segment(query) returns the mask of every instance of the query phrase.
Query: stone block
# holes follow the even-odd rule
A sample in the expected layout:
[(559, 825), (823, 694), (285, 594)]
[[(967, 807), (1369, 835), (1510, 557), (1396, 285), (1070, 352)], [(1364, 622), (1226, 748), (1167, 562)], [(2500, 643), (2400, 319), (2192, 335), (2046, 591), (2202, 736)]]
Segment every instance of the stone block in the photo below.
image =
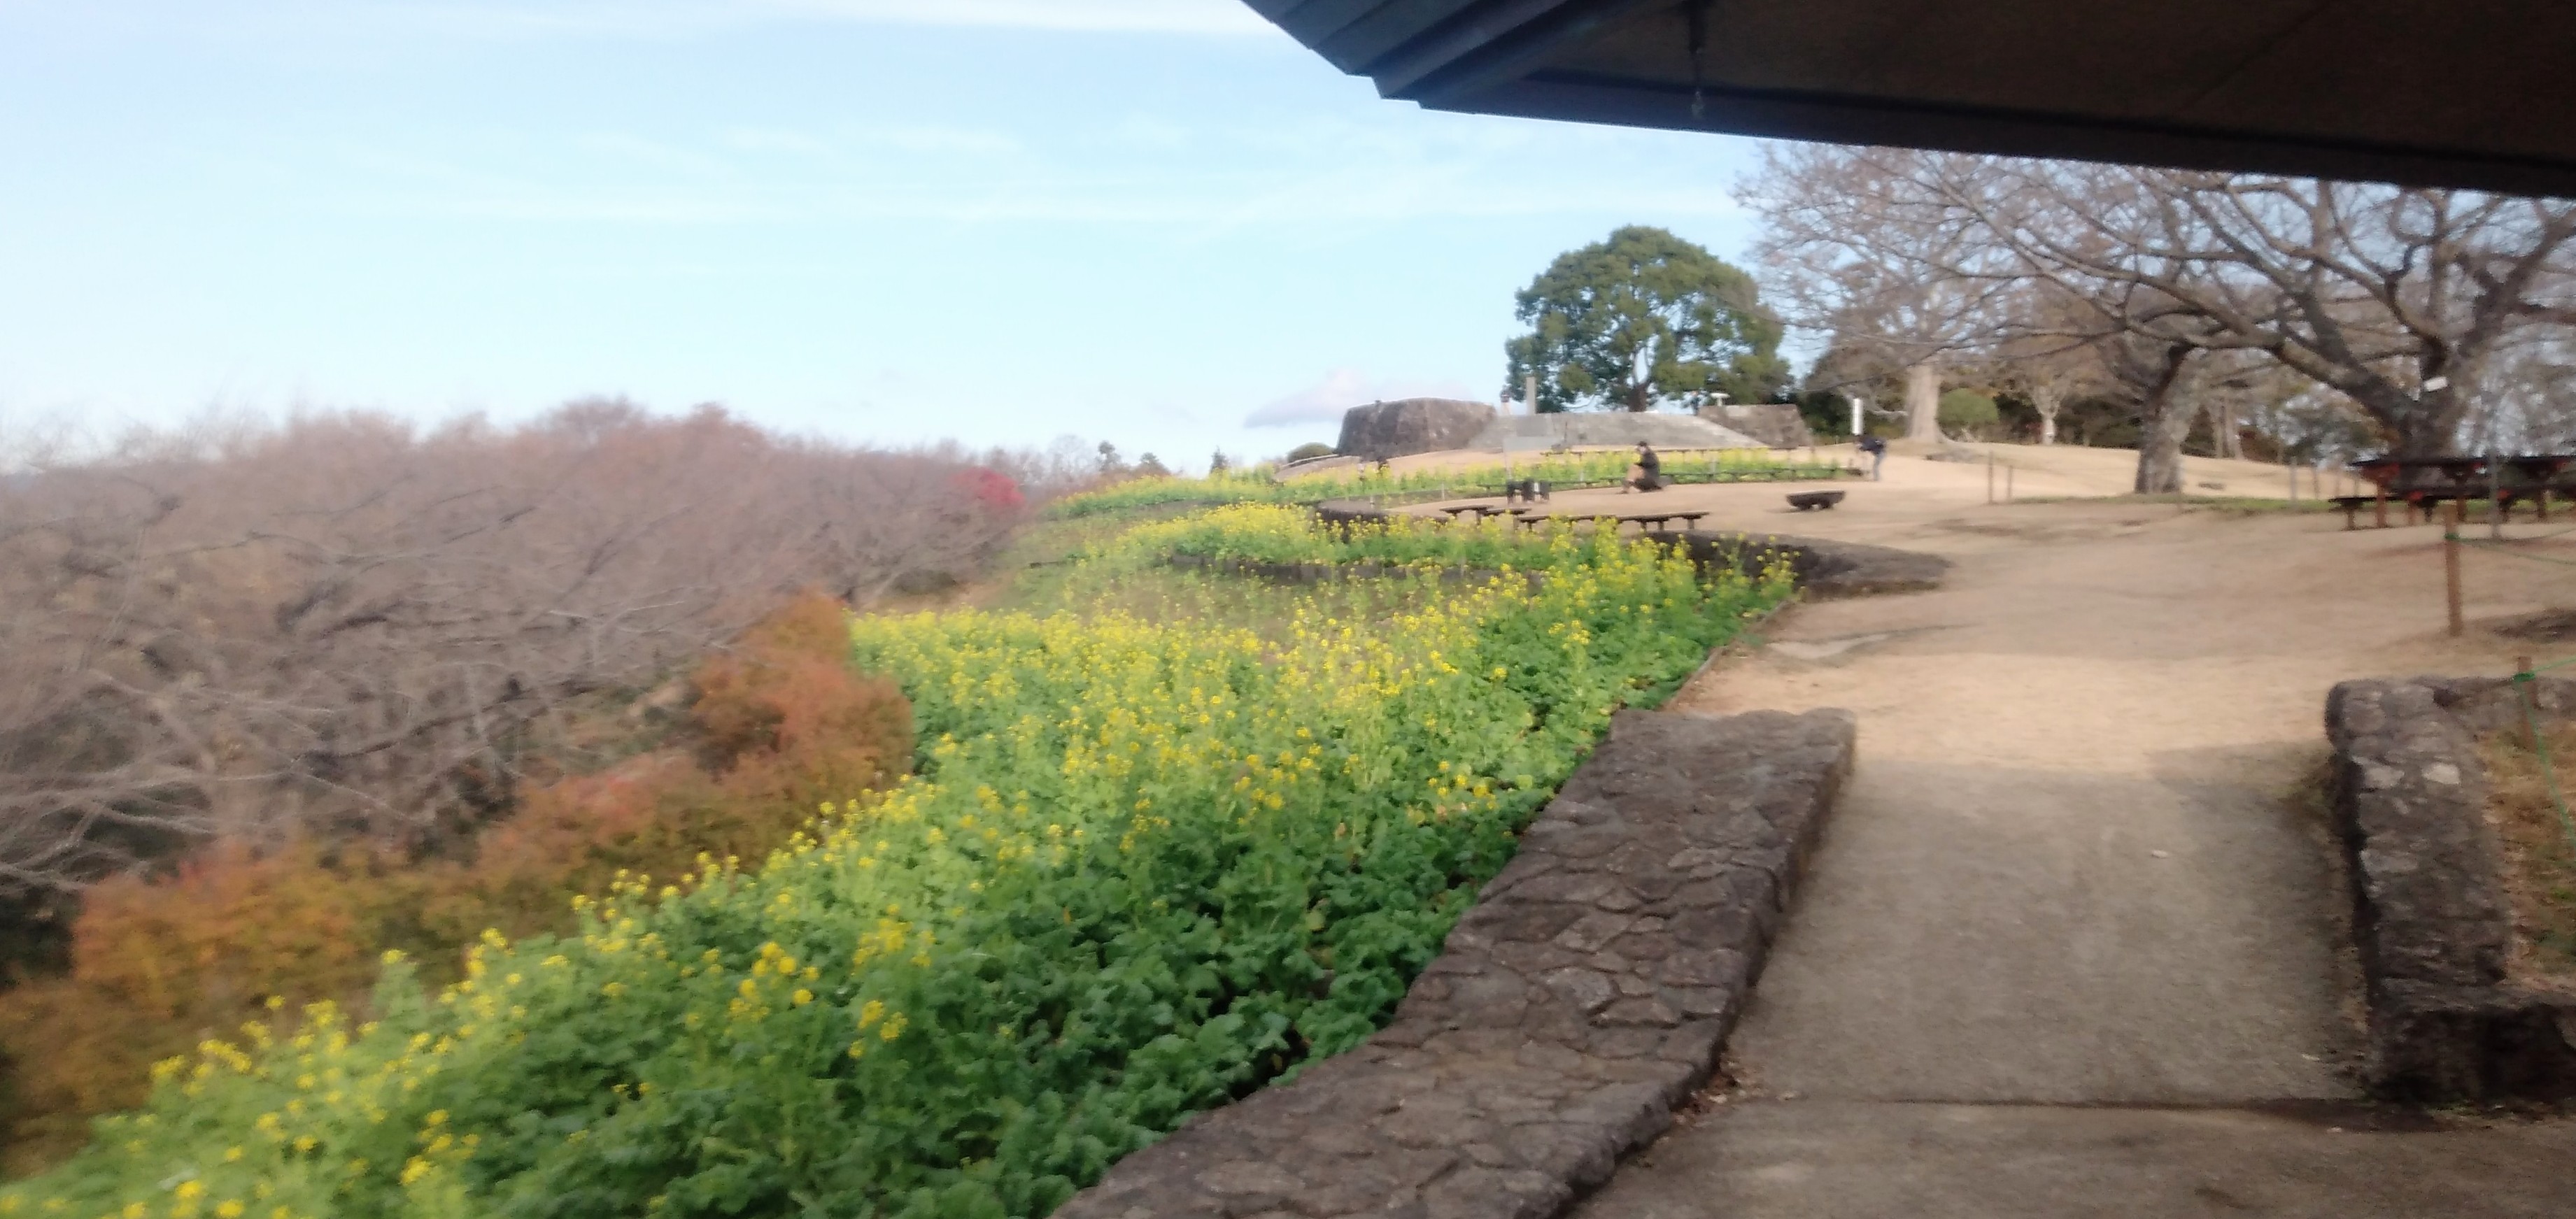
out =
[(1415, 398), (1356, 407), (1345, 413), (1336, 450), (1372, 462), (1407, 455), (1464, 448), (1497, 417), (1494, 408), (1486, 404), (1449, 399)]
[[(2576, 1099), (2576, 993), (2539, 990), (2507, 981), (2513, 914), (2503, 881), (2501, 846), (2485, 815), (2489, 788), (2476, 743), (2488, 733), (2521, 726), (2523, 713), (2509, 680), (2428, 678), (2345, 681), (2330, 691), (2326, 720), (2333, 756), (2330, 804), (2353, 881), (2353, 924), (2369, 1009), (2371, 1085), (2391, 1098), (2430, 1102)], [(2531, 689), (2543, 725), (2561, 722), (2576, 701), (2576, 684), (2544, 679)]]

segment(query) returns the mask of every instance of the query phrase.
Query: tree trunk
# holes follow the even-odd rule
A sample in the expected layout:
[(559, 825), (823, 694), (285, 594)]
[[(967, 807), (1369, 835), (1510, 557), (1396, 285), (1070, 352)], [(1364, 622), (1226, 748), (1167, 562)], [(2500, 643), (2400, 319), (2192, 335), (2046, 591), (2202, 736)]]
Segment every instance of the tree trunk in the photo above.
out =
[(1940, 387), (1939, 370), (1927, 362), (1913, 365), (1906, 369), (1906, 405), (1908, 424), (1906, 439), (1936, 441), (1941, 439), (1938, 422)]
[(1628, 391), (1626, 410), (1632, 413), (1643, 413), (1649, 409), (1649, 386), (1642, 381), (1631, 385)]
[(2394, 455), (2406, 458), (2428, 458), (2454, 455), (2458, 444), (2458, 432), (2468, 413), (2470, 398), (2462, 382), (2468, 379), (2466, 372), (2452, 372), (2452, 385), (2440, 390), (2420, 391), (2418, 408), (2401, 416), (2390, 430), (2395, 433)]
[(2134, 486), (2136, 493), (2153, 495), (2176, 494), (2182, 491), (2182, 444), (2198, 411), (2182, 403), (2184, 375), (2193, 349), (2177, 345), (2166, 349), (2143, 399), (2139, 459)]
[(2054, 445), (2057, 435), (2057, 419), (2062, 403), (2057, 393), (2050, 390), (2034, 390), (2031, 395), (2032, 403), (2041, 420), (2039, 443), (2043, 445)]
[(2207, 404), (2213, 431), (2213, 455), (2220, 458), (2242, 459), (2241, 437), (2237, 429), (2231, 404), (2222, 394)]

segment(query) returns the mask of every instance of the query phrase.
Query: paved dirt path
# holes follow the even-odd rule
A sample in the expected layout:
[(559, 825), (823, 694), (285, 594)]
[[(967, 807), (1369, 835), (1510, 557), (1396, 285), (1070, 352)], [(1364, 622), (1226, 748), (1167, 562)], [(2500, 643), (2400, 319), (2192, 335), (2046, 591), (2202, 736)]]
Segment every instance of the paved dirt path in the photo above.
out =
[(2302, 625), (2262, 611), (2278, 560), (2269, 547), (2230, 548), (2228, 536), (2281, 531), (2159, 509), (2102, 510), (2028, 507), (1957, 562), (1948, 588), (1932, 595), (1801, 608), (1769, 649), (1693, 690), (1681, 708), (1715, 712), (1838, 704), (1861, 714), (1861, 764), (1830, 828), (1828, 844), (1735, 1042), (1737, 1057), (1766, 1089), (1840, 1098), (2174, 1104), (2349, 1095), (2340, 1063), (2353, 1048), (2335, 919), (2343, 903), (2323, 827), (2290, 796), (2318, 757), (2323, 686), (2350, 670), (2280, 651)]
[[(1717, 513), (1709, 525), (1819, 534), (1947, 554), (1957, 566), (1941, 592), (1798, 607), (1775, 628), (1768, 647), (1713, 668), (1676, 706), (1713, 713), (1841, 705), (1860, 715), (1860, 765), (1732, 1047), (1743, 1091), (1624, 1170), (1586, 1215), (2402, 1214), (2450, 1198), (2467, 1214), (2537, 1214), (2538, 1200), (2576, 1196), (2576, 1127), (2362, 1134), (2332, 1128), (2363, 1119), (2350, 1069), (2359, 1044), (2341, 871), (2308, 787), (2323, 754), (2321, 703), (2335, 680), (2401, 672), (2502, 672), (2516, 645), (2479, 630), (2462, 642), (2443, 637), (2437, 530), (2343, 531), (2337, 516), (2238, 516), (2135, 503), (1984, 504), (1984, 470), (1901, 459), (1836, 512), (1790, 516), (1772, 488), (1682, 488)], [(2576, 602), (2576, 569), (2480, 558), (2471, 564), (2471, 617), (2490, 618)], [(2014, 454), (2056, 463), (2024, 483), (2098, 487), (2107, 454)]]

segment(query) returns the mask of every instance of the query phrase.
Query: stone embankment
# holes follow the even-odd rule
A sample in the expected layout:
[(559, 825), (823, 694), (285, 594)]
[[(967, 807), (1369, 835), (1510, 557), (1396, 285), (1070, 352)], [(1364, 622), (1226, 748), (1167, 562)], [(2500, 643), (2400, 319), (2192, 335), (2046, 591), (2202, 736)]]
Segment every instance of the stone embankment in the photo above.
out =
[[(2496, 731), (2524, 731), (2522, 693), (2505, 678), (2421, 678), (2342, 682), (2329, 695), (2326, 724), (2335, 755), (2331, 805), (2344, 844), (2355, 888), (2355, 933), (2366, 986), (2370, 1034), (2369, 1082), (2385, 1096), (2427, 1102), (2576, 1098), (2576, 993), (2535, 987), (2507, 976), (2514, 917), (2502, 875), (2502, 846), (2486, 815), (2489, 787), (2477, 742)], [(2530, 714), (2546, 727), (2576, 716), (2576, 683), (2544, 679), (2529, 683)]]
[(1166, 1141), (1130, 1156), (1057, 1213), (1063, 1219), (1295, 1216), (1322, 1219), (1368, 1213), (1487, 1219), (1544, 1219), (1608, 1177), (1620, 1158), (1669, 1126), (1674, 1105), (1704, 1083), (1760, 969), (1824, 820), (1852, 763), (1855, 728), (1849, 713), (1823, 710), (1715, 718), (1623, 711), (1608, 738), (1524, 833), (1521, 850), (1463, 917), (1384, 1029), (1358, 1048), (1310, 1067), (1293, 1083), (1198, 1116)]

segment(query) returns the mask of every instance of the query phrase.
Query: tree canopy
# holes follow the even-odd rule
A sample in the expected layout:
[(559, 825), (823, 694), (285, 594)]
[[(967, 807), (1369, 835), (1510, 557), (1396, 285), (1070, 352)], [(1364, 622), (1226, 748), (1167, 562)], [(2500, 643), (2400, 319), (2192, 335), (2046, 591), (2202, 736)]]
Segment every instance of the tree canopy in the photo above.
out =
[[(2355, 414), (2388, 452), (2417, 457), (2552, 433), (2529, 425), (2555, 384), (2545, 375), (2576, 329), (2576, 202), (2425, 188), (1874, 148), (1805, 147), (1774, 153), (1741, 197), (1767, 224), (1756, 251), (1792, 321), (1828, 332), (1837, 347), (1881, 346), (1910, 373), (1909, 404), (1922, 424), (1944, 372), (2019, 385), (2044, 412), (2073, 392), (2111, 393), (2138, 413), (2141, 492), (2179, 490), (2181, 444), (2199, 416), (2211, 415), (2221, 451), (2233, 450), (2243, 418), (2286, 420), (2283, 403), (2311, 391)], [(2032, 361), (2061, 365), (2018, 377), (1991, 366)]]
[(1563, 254), (1517, 295), (1516, 317), (1533, 330), (1508, 342), (1509, 394), (1517, 394), (1530, 374), (1538, 377), (1537, 411), (1554, 412), (1590, 407), (1644, 411), (1663, 399), (1696, 406), (1718, 392), (1737, 402), (1765, 401), (1789, 382), (1788, 366), (1777, 353), (1782, 325), (1760, 305), (1754, 281), (1747, 273), (1663, 229), (1631, 225), (1614, 231), (1607, 240)]

